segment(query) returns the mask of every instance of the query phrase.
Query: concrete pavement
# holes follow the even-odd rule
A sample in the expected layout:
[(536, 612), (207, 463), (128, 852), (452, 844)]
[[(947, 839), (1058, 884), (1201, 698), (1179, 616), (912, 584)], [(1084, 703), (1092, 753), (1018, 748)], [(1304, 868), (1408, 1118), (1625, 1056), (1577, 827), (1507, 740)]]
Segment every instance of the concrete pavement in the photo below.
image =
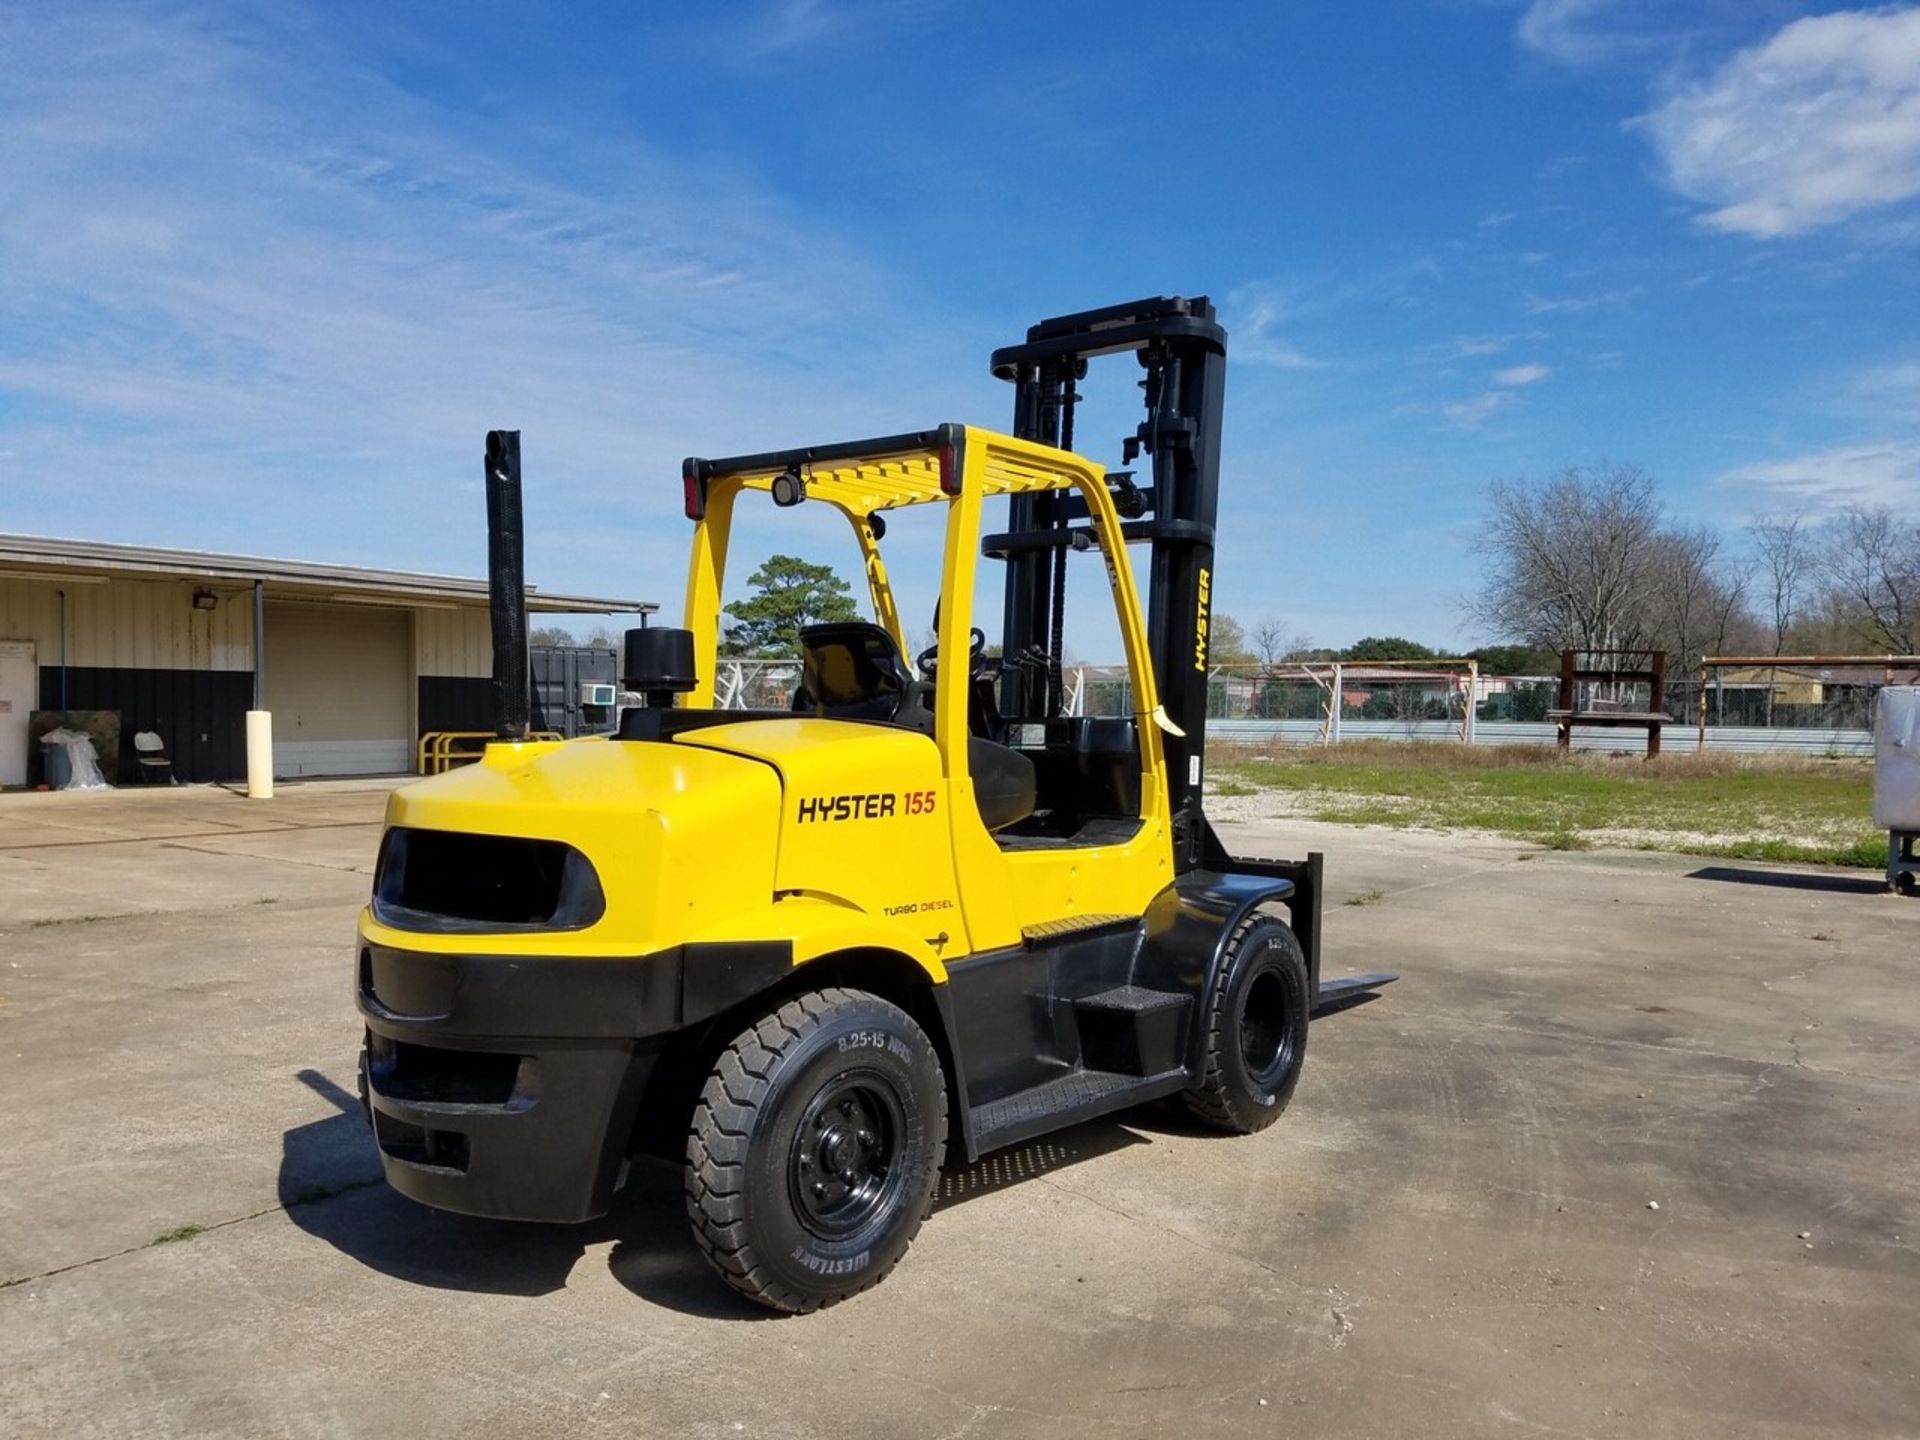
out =
[(1545, 853), (1497, 840), (1287, 824), (1235, 826), (1230, 838), (1249, 851), (1329, 854), (1328, 971), (1397, 968), (1407, 977), (1380, 998), (1316, 1024), (1295, 1106), (1275, 1129), (1245, 1140), (1201, 1134), (1168, 1109), (1128, 1114), (954, 1170), (913, 1252), (879, 1290), (813, 1318), (763, 1318), (710, 1278), (687, 1238), (675, 1172), (643, 1169), (612, 1216), (584, 1228), (519, 1227), (433, 1214), (386, 1191), (352, 1100), (351, 924), (368, 882), (382, 791), (313, 785), (258, 805), (221, 792), (0, 798), (0, 1279), (0, 1431), (23, 1436), (1056, 1435), (1839, 1436), (1920, 1434), (1920, 1004), (1913, 987), (1920, 904), (1866, 892), (1870, 877), (1661, 856)]

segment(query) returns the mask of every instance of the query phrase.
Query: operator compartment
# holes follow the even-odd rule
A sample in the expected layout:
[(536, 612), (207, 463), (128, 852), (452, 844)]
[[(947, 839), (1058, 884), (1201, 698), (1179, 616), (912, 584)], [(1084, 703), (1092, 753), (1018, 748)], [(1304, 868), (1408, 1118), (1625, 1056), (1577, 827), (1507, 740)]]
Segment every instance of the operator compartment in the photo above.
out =
[[(926, 678), (916, 679), (889, 633), (881, 626), (863, 621), (805, 627), (798, 634), (802, 650), (802, 681), (793, 698), (793, 710), (834, 718), (865, 720), (902, 726), (932, 737), (935, 729), (934, 698), (936, 683), (930, 666)], [(1030, 816), (1036, 808), (1038, 783), (1032, 758), (1001, 744), (988, 734), (972, 733), (968, 740), (968, 763), (975, 803), (987, 831), (996, 833)]]
[(1034, 759), (1041, 778), (1041, 804), (1047, 808), (1077, 812), (1082, 819), (1138, 819), (1141, 796), (1141, 771), (1136, 726), (1130, 717), (1054, 717), (1045, 723), (1044, 748)]
[(1028, 848), (1066, 842), (1086, 845), (1122, 843), (1140, 829), (1142, 773), (1137, 728), (1131, 717), (1070, 716), (1008, 726), (1015, 753), (1031, 763), (1036, 776), (1036, 801), (1031, 815), (995, 835), (1003, 848)]

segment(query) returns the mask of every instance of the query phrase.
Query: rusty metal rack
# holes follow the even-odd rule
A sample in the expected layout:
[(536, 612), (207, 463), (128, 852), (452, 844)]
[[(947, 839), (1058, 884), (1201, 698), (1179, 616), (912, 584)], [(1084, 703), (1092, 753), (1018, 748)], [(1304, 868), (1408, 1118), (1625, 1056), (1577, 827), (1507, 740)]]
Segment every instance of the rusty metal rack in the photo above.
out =
[[(1638, 728), (1647, 732), (1647, 757), (1657, 757), (1661, 751), (1661, 731), (1669, 718), (1663, 710), (1666, 652), (1657, 650), (1564, 650), (1562, 656), (1558, 707), (1548, 710), (1548, 717), (1556, 722), (1558, 746), (1570, 750), (1573, 725)], [(1579, 682), (1591, 680), (1648, 685), (1650, 693), (1646, 711), (1609, 708), (1610, 702), (1590, 702), (1587, 709), (1578, 708)], [(1646, 660), (1645, 667), (1630, 668), (1618, 662)], [(1595, 663), (1610, 659), (1616, 663), (1609, 665)]]

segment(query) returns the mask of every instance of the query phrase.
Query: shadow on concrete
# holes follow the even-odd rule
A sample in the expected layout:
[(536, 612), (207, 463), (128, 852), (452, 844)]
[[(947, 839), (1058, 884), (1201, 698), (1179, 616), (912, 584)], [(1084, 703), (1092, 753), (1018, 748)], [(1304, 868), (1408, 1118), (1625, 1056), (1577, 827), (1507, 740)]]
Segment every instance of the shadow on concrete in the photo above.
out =
[[(680, 1166), (664, 1161), (637, 1162), (615, 1214), (626, 1237), (615, 1246), (608, 1265), (615, 1280), (640, 1297), (680, 1312), (713, 1319), (762, 1320), (778, 1317), (734, 1293), (708, 1267), (689, 1236)], [(931, 1213), (934, 1217), (976, 1199), (1127, 1147), (1153, 1143), (1112, 1119), (1102, 1119), (965, 1163), (953, 1148), (936, 1188)]]
[(1727, 866), (1707, 866), (1687, 874), (1687, 878), (1778, 888), (1800, 889), (1833, 893), (1884, 894), (1887, 888), (1883, 879), (1857, 876), (1756, 869)]
[[(625, 1288), (649, 1302), (705, 1319), (760, 1320), (774, 1316), (730, 1290), (708, 1267), (688, 1233), (681, 1168), (668, 1160), (638, 1159), (607, 1216), (575, 1226), (488, 1220), (435, 1211), (401, 1196), (380, 1182), (379, 1161), (358, 1098), (319, 1072), (305, 1069), (298, 1078), (332, 1103), (338, 1113), (284, 1132), (278, 1195), (292, 1223), (363, 1265), (413, 1285), (534, 1298), (561, 1289), (588, 1248), (612, 1241), (608, 1272)], [(1179, 1108), (1143, 1107), (1118, 1117), (1097, 1120), (966, 1163), (951, 1157), (937, 1187), (932, 1210), (936, 1215), (998, 1191), (1152, 1140), (1128, 1127), (1135, 1122), (1178, 1125)]]
[(1147, 1117), (1154, 1107), (1142, 1107), (1111, 1117), (1097, 1119), (990, 1154), (970, 1163), (961, 1161), (957, 1138), (950, 1140), (949, 1159), (935, 1193), (932, 1210), (936, 1215), (968, 1202), (1124, 1149), (1152, 1143), (1151, 1139), (1128, 1126)]
[(380, 1174), (378, 1160), (358, 1098), (317, 1070), (303, 1069), (295, 1077), (334, 1106), (335, 1113), (324, 1119), (284, 1132), (282, 1161), (276, 1190), (281, 1205), (290, 1209), (372, 1183)]
[(333, 1103), (338, 1113), (285, 1132), (278, 1194), (293, 1223), (361, 1264), (401, 1280), (436, 1288), (536, 1297), (561, 1288), (588, 1245), (620, 1234), (611, 1216), (587, 1226), (554, 1226), (484, 1220), (431, 1210), (401, 1196), (380, 1182), (379, 1158), (357, 1097), (316, 1071), (306, 1070), (298, 1078)]
[(610, 1225), (618, 1236), (608, 1260), (609, 1272), (618, 1283), (640, 1298), (683, 1314), (714, 1320), (761, 1321), (778, 1318), (777, 1313), (752, 1303), (727, 1286), (701, 1256), (691, 1236), (687, 1215), (682, 1166), (663, 1160), (636, 1161), (627, 1185), (617, 1196), (612, 1214), (584, 1229)]

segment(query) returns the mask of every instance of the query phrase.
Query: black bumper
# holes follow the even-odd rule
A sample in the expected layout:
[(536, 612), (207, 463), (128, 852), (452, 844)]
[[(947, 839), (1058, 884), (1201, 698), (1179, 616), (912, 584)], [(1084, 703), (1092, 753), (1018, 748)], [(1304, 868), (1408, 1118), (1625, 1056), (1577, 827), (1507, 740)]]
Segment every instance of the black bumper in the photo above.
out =
[(489, 1041), (501, 1051), (448, 1050), (395, 1039), (387, 1026), (370, 1024), (361, 1062), (361, 1087), (388, 1184), (414, 1200), (444, 1210), (495, 1218), (556, 1222), (577, 1222), (603, 1214), (610, 1204), (653, 1056), (630, 1042), (567, 1048), (539, 1039)]
[(636, 961), (428, 954), (362, 944), (355, 995), (368, 1031), (359, 1081), (387, 1181), (399, 1192), (435, 1208), (488, 1217), (559, 1222), (582, 1221), (606, 1212), (616, 1187), (640, 1100), (659, 1048), (645, 1039), (675, 1027), (679, 969), (669, 956)]
[(597, 959), (426, 953), (361, 942), (357, 959), (356, 1000), (368, 1031), (359, 1082), (388, 1182), (399, 1192), (438, 1209), (497, 1218), (573, 1223), (605, 1213), (619, 1181), (643, 1097), (668, 1035), (752, 997), (791, 971), (787, 944), (684, 946), (642, 957)]

